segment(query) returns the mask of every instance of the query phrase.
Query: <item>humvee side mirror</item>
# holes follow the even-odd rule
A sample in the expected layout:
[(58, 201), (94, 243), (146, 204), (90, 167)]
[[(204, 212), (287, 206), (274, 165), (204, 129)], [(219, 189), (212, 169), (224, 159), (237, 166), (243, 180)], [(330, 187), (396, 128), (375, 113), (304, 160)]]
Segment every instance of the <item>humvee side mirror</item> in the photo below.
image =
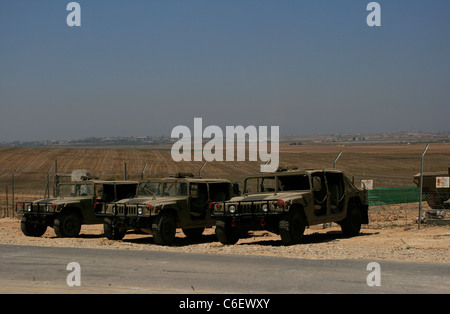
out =
[(198, 185), (196, 184), (191, 184), (190, 189), (190, 197), (193, 198), (197, 198), (199, 196), (199, 192)]
[(313, 187), (313, 191), (317, 192), (321, 190), (322, 189), (322, 185), (321, 178), (319, 177), (313, 177), (312, 179)]

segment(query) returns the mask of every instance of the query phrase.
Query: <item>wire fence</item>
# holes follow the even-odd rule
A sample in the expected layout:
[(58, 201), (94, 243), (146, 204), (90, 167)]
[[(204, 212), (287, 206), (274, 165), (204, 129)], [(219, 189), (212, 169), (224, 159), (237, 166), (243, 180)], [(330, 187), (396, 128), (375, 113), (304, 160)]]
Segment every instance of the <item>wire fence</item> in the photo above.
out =
[[(447, 150), (430, 149), (424, 159), (424, 166), (422, 203), (419, 202), (421, 195), (419, 186), (420, 178), (420, 149), (406, 154), (377, 152), (372, 154), (344, 151), (337, 161), (335, 153), (319, 154), (310, 156), (306, 153), (285, 154), (281, 157), (287, 160), (301, 159), (303, 163), (303, 168), (331, 168), (330, 165), (342, 170), (354, 181), (355, 185), (367, 188), (369, 197), (369, 228), (380, 228), (392, 226), (412, 227), (418, 223), (420, 203), (422, 210), (422, 219), (437, 219), (448, 218), (450, 191), (449, 181), (450, 173), (450, 155)], [(61, 175), (59, 180), (71, 180), (70, 173), (76, 169), (89, 169), (91, 177), (103, 180), (138, 180), (151, 177), (163, 177), (176, 172), (190, 172), (197, 174), (202, 162), (175, 163), (171, 160), (169, 151), (131, 151), (126, 158), (113, 157), (115, 158), (97, 157), (95, 150), (83, 152), (79, 148), (71, 155), (58, 155), (56, 164), (47, 158), (45, 162), (39, 161), (37, 156), (34, 163), (14, 163), (8, 168), (0, 167), (0, 217), (16, 217), (15, 204), (19, 202), (32, 201), (53, 195), (55, 183), (55, 171)], [(220, 162), (213, 163), (204, 168), (205, 177), (219, 177), (242, 183), (246, 176), (259, 171), (260, 163)]]

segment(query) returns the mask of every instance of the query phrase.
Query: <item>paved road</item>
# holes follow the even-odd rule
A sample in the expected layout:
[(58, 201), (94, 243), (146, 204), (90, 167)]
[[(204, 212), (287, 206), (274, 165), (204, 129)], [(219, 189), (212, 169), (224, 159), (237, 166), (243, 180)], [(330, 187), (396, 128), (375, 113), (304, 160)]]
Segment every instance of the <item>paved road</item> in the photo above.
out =
[[(369, 276), (373, 271), (367, 269), (369, 261), (359, 260), (311, 260), (287, 258), (250, 256), (194, 254), (166, 252), (64, 248), (36, 247), (8, 245), (0, 245), (0, 293), (190, 293), (281, 293), (285, 294), (298, 293), (450, 293), (450, 265), (378, 261), (380, 269), (380, 277)], [(66, 278), (75, 279), (73, 269), (67, 270), (67, 265), (73, 261), (80, 265), (80, 286), (69, 287)], [(380, 278), (380, 286), (369, 287), (366, 280), (368, 276), (373, 279)]]

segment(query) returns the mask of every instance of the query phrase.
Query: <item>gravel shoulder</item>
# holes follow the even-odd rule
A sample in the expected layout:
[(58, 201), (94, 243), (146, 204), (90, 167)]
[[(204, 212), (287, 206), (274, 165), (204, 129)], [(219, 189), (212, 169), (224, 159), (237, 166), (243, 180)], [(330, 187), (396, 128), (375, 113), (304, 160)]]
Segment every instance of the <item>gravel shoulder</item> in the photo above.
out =
[(340, 227), (335, 224), (331, 227), (314, 226), (305, 230), (304, 244), (289, 246), (283, 246), (279, 236), (265, 231), (249, 232), (248, 236), (242, 239), (235, 245), (225, 246), (218, 242), (213, 228), (205, 230), (204, 235), (196, 242), (187, 239), (181, 230), (177, 230), (176, 240), (173, 246), (164, 246), (154, 245), (152, 235), (129, 233), (120, 241), (109, 240), (103, 237), (103, 225), (83, 225), (79, 238), (57, 238), (52, 228), (48, 227), (45, 234), (40, 238), (27, 237), (21, 232), (19, 219), (11, 218), (0, 218), (0, 244), (60, 247), (98, 248), (114, 250), (137, 250), (186, 252), (212, 254), (239, 254), (272, 256), (313, 259), (361, 259), (377, 261), (384, 260), (411, 262), (444, 263), (450, 263), (450, 226), (423, 226), (419, 231), (416, 225), (408, 228), (395, 226), (383, 228), (362, 228), (360, 236), (348, 238), (342, 235)]

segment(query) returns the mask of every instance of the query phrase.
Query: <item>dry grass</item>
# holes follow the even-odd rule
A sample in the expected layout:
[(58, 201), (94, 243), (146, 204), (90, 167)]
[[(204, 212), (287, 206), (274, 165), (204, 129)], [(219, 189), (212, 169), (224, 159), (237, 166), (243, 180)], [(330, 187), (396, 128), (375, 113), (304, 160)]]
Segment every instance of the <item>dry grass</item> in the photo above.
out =
[[(0, 199), (4, 199), (7, 185), (11, 189), (11, 175), (15, 168), (19, 167), (15, 177), (16, 195), (25, 194), (31, 195), (44, 194), (47, 172), (57, 159), (59, 173), (70, 173), (75, 169), (88, 169), (93, 175), (103, 179), (122, 179), (124, 163), (126, 163), (128, 179), (139, 179), (143, 168), (147, 162), (145, 178), (166, 176), (176, 172), (190, 172), (197, 174), (203, 162), (174, 162), (171, 157), (170, 146), (147, 146), (149, 147), (87, 148), (0, 148)], [(343, 147), (339, 145), (296, 145), (280, 144), (280, 165), (294, 165), (300, 168), (332, 168), (334, 160), (341, 149), (343, 153), (337, 163), (337, 168), (343, 170), (357, 182), (361, 179), (374, 179), (374, 187), (413, 186), (413, 176), (420, 171), (420, 156), (425, 145), (421, 144), (398, 144), (350, 145)], [(240, 183), (248, 175), (258, 173), (262, 162), (210, 162), (201, 173), (205, 177), (223, 177)], [(445, 171), (450, 165), (450, 143), (431, 144), (425, 158), (425, 171)], [(53, 169), (49, 178), (52, 179)]]

